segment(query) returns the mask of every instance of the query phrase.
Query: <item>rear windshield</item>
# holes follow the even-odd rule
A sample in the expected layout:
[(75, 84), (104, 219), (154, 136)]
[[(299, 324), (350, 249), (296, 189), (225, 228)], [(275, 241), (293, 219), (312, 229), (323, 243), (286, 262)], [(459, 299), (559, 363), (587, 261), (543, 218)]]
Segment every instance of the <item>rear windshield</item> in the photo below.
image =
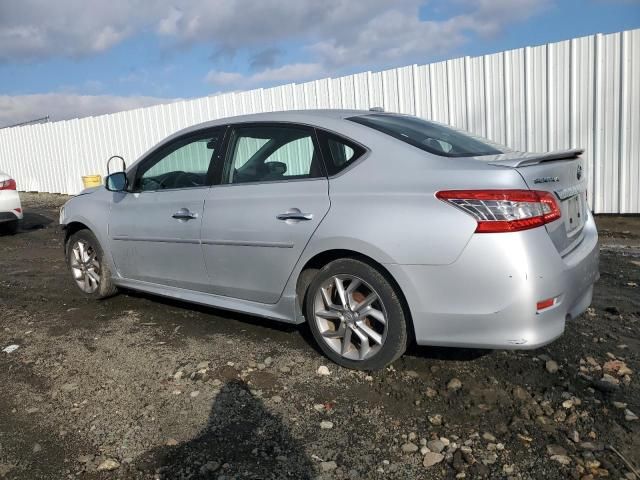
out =
[(433, 154), (448, 157), (460, 157), (490, 155), (501, 154), (507, 151), (506, 147), (495, 144), (487, 140), (436, 122), (427, 121), (413, 116), (389, 114), (370, 114), (348, 118), (348, 120), (364, 125), (382, 132), (411, 145)]

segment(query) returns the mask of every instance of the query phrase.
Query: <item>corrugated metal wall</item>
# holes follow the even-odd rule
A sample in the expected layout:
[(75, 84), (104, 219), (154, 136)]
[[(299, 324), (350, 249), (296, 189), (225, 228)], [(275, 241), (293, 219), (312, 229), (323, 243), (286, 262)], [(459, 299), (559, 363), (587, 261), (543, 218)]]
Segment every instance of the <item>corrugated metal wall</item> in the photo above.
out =
[(184, 127), (211, 119), (255, 112), (313, 108), (367, 108), (380, 105), (387, 110), (414, 114), (460, 127), (520, 150), (541, 151), (573, 147), (584, 147), (589, 176), (589, 199), (596, 213), (640, 213), (640, 29), (606, 35), (597, 35), (478, 57), (466, 57), (425, 65), (415, 65), (379, 72), (366, 72), (343, 77), (201, 98), (101, 116), (0, 130), (0, 170), (12, 172), (21, 190), (76, 194), (82, 187), (80, 176), (105, 172), (105, 160), (113, 154), (122, 154), (130, 163), (147, 149), (168, 135)]

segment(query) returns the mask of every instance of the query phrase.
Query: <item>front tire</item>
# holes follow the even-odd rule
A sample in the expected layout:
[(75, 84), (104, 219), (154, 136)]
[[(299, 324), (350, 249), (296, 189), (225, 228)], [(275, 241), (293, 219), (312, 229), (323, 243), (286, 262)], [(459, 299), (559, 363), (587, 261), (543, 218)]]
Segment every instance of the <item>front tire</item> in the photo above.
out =
[(96, 237), (90, 230), (85, 229), (72, 234), (67, 241), (66, 250), (66, 259), (74, 282), (84, 296), (94, 299), (101, 299), (109, 297), (118, 292), (112, 281), (110, 269), (104, 259), (104, 253)]
[(319, 271), (307, 290), (305, 301), (305, 309), (306, 317), (313, 335), (320, 348), (332, 361), (344, 367), (361, 370), (379, 370), (392, 363), (405, 352), (407, 345), (407, 331), (405, 315), (402, 303), (395, 289), (383, 273), (366, 263), (353, 259), (339, 259), (328, 264)]

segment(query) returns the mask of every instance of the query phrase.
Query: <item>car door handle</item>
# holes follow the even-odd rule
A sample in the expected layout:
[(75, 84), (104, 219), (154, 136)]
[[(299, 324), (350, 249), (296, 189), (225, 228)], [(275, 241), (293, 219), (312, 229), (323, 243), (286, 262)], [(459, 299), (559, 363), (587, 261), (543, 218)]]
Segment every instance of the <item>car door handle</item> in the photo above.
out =
[(279, 220), (288, 221), (286, 220), (304, 221), (313, 220), (313, 214), (309, 213), (302, 213), (298, 208), (293, 208), (285, 212), (277, 215), (276, 218)]
[(172, 218), (180, 220), (187, 220), (194, 219), (198, 218), (198, 214), (190, 212), (187, 208), (182, 208), (175, 212), (172, 216)]

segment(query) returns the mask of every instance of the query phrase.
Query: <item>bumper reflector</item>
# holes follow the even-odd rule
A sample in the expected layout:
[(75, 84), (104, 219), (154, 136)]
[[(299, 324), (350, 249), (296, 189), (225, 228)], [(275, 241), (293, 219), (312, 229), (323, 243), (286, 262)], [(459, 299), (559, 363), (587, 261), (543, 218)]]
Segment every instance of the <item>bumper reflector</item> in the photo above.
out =
[(538, 312), (553, 306), (556, 302), (556, 298), (555, 297), (539, 301), (536, 305), (536, 309)]

